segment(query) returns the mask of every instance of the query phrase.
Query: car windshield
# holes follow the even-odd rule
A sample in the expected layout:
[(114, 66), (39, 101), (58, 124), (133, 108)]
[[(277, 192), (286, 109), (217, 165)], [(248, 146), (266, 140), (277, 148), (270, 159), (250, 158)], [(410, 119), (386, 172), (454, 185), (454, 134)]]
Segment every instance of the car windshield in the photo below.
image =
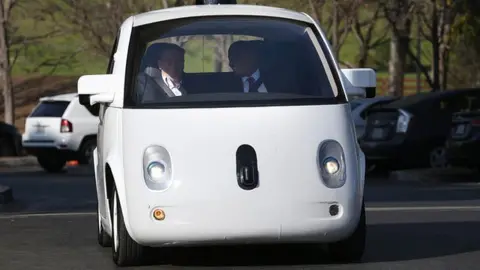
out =
[(356, 100), (350, 102), (350, 106), (352, 111), (356, 109), (356, 108), (362, 104), (362, 102), (358, 101), (354, 101)]
[(210, 107), (223, 106), (308, 105), (346, 103), (346, 97), (339, 87), (339, 78), (331, 58), (327, 56), (326, 44), (319, 42), (319, 35), (310, 24), (281, 19), (227, 16), (229, 17), (208, 17), (161, 22), (135, 27), (132, 35), (127, 65), (127, 86), (125, 96), (125, 107), (190, 107), (205, 106)]

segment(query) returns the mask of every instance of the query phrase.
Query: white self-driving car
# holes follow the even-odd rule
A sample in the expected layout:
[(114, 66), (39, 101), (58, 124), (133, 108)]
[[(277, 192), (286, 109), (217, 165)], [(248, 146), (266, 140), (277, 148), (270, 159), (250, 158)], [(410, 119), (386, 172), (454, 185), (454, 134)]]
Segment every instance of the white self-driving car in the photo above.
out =
[(101, 246), (112, 244), (114, 262), (121, 266), (140, 263), (146, 247), (279, 243), (316, 244), (327, 245), (330, 256), (341, 261), (361, 260), (365, 245), (366, 225), (364, 199), (365, 158), (358, 145), (347, 95), (362, 92), (365, 98), (375, 96), (375, 72), (370, 69), (340, 70), (321, 27), (307, 14), (273, 7), (242, 5), (204, 5), (180, 7), (148, 12), (128, 17), (121, 26), (113, 48), (108, 74), (82, 76), (78, 82), (78, 91), (82, 104), (89, 106), (100, 103), (98, 139), (94, 157), (98, 206), (98, 239)]

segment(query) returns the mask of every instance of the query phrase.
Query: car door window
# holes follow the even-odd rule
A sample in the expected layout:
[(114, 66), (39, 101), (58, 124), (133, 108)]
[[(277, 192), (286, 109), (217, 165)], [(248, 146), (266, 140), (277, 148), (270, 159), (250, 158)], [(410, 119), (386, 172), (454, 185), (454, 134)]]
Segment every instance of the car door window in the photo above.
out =
[[(106, 73), (108, 74), (112, 74), (113, 72), (113, 68), (115, 63), (114, 56), (118, 46), (119, 33), (117, 33), (117, 36), (114, 42), (110, 56), (109, 62), (108, 64)], [(100, 123), (101, 125), (103, 122), (105, 111), (108, 106), (107, 104), (101, 104), (99, 108), (99, 112), (98, 112)]]
[(118, 43), (119, 35), (117, 32), (117, 36), (114, 42), (110, 56), (109, 62), (107, 68), (107, 74), (112, 74), (115, 60), (114, 59), (114, 55), (117, 49)]
[(480, 90), (479, 93), (475, 93), (469, 94), (465, 96), (466, 99), (468, 104), (466, 108), (463, 109), (463, 111), (470, 112), (475, 111), (479, 111), (480, 109)]
[(444, 112), (449, 114), (453, 114), (453, 113), (462, 111), (464, 109), (468, 108), (468, 100), (465, 95), (455, 95), (457, 96), (452, 96), (445, 98), (440, 101), (440, 109)]

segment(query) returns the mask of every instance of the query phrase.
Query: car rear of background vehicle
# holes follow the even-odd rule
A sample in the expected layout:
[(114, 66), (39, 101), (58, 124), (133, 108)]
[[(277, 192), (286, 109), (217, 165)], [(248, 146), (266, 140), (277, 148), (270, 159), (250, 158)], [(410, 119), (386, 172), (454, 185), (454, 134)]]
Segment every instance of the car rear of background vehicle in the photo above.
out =
[(83, 106), (79, 104), (76, 94), (67, 94), (53, 97), (42, 98), (37, 106), (27, 118), (25, 126), (25, 132), (23, 136), (23, 146), (29, 154), (36, 156), (41, 166), (48, 171), (52, 172), (61, 170), (68, 160), (77, 160), (83, 163), (88, 163), (90, 158), (85, 155), (93, 151), (96, 144), (96, 138), (98, 119)]
[(461, 167), (467, 167), (480, 168), (480, 161), (479, 157), (480, 153), (480, 110), (479, 97), (476, 101), (471, 111), (465, 112), (460, 112), (453, 115), (450, 136), (448, 137), (446, 145), (446, 155), (448, 163), (454, 166)]
[(366, 120), (366, 116), (369, 110), (373, 109), (382, 105), (385, 105), (397, 99), (396, 97), (381, 96), (379, 97), (363, 99), (357, 99), (350, 101), (350, 105), (353, 119), (355, 126), (357, 138), (362, 138), (365, 132)]
[(50, 144), (55, 142), (57, 136), (61, 133), (71, 132), (72, 124), (66, 119), (62, 119), (63, 114), (69, 105), (71, 101), (57, 100), (50, 101), (41, 101), (39, 104), (26, 119), (25, 132), (28, 136), (29, 140), (24, 142), (30, 143), (30, 142)]
[(360, 141), (360, 145), (366, 156), (369, 163), (400, 169), (419, 167), (444, 167), (447, 163), (445, 155), (445, 141), (450, 131), (450, 125), (452, 114), (465, 108), (465, 101), (469, 94), (476, 94), (470, 90), (456, 90), (452, 91), (429, 93), (424, 93), (406, 97), (375, 109), (369, 111), (365, 135)]
[(4, 122), (0, 122), (0, 157), (12, 156), (16, 156), (23, 155), (23, 151), (21, 141), (21, 136), (16, 127), (12, 125), (8, 124)]

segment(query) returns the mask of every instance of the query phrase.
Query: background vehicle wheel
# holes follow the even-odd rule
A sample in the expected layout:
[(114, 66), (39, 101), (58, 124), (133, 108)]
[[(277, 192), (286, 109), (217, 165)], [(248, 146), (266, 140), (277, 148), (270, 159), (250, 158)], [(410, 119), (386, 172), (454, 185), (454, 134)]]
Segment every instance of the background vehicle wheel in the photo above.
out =
[(113, 242), (112, 247), (113, 259), (115, 263), (119, 266), (129, 266), (140, 265), (143, 261), (145, 251), (145, 247), (141, 246), (132, 239), (128, 233), (125, 227), (123, 216), (120, 204), (118, 200), (118, 196), (116, 190), (114, 190), (112, 204), (113, 204), (112, 219), (112, 234)]
[(88, 139), (83, 143), (80, 151), (81, 159), (81, 164), (89, 165), (93, 165), (94, 161), (93, 156), (93, 152), (96, 147), (97, 147), (96, 142), (96, 140), (92, 138), (93, 139)]
[(363, 202), (362, 204), (361, 215), (357, 227), (351, 236), (341, 241), (329, 244), (328, 249), (329, 254), (333, 260), (341, 262), (355, 262), (360, 261), (363, 256), (365, 248), (366, 240), (366, 222), (365, 207)]
[(16, 149), (14, 142), (12, 139), (6, 136), (0, 136), (0, 157), (6, 157), (17, 156)]
[(101, 218), (100, 213), (98, 207), (97, 209), (97, 219), (98, 223), (97, 230), (97, 237), (99, 245), (103, 247), (110, 247), (111, 245), (112, 238), (104, 231), (103, 226), (101, 222)]
[(61, 171), (65, 167), (66, 161), (64, 158), (56, 157), (55, 156), (51, 157), (41, 156), (42, 157), (37, 157), (37, 160), (41, 167), (46, 171), (50, 173), (57, 173)]

